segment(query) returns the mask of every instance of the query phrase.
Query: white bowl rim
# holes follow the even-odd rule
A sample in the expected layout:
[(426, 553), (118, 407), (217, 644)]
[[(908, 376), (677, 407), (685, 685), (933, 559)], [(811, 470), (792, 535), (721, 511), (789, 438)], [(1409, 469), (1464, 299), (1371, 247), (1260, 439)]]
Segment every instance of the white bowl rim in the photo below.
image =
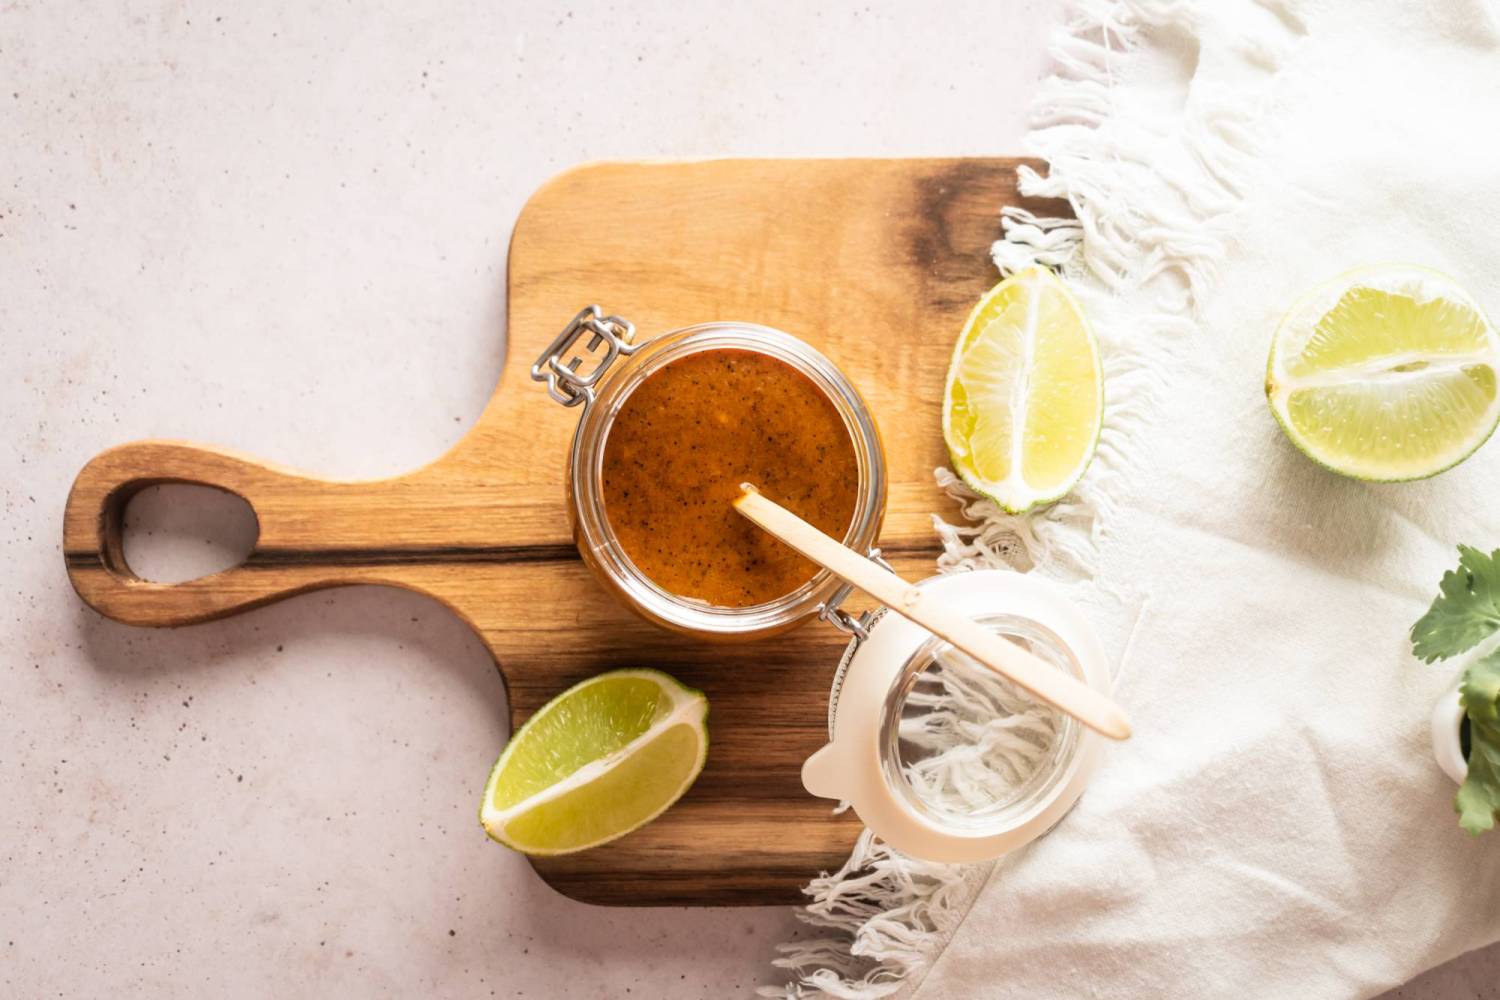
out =
[(1467, 776), (1468, 763), (1463, 753), (1460, 732), (1465, 713), (1459, 690), (1459, 679), (1455, 679), (1454, 683), (1447, 689), (1434, 707), (1431, 720), (1431, 737), (1434, 756), (1439, 766), (1456, 784), (1462, 784)]

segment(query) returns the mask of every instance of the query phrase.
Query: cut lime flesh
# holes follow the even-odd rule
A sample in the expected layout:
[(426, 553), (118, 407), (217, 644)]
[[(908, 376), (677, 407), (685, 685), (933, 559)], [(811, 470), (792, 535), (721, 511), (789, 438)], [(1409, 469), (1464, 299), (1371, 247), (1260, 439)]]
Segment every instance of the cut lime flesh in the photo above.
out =
[(1490, 436), (1500, 419), (1497, 373), (1500, 369), (1500, 339), (1472, 299), (1450, 277), (1409, 265), (1380, 265), (1349, 273), (1315, 290), (1288, 314), (1277, 331), (1269, 359), (1266, 390), (1271, 409), (1292, 442), (1315, 461), (1341, 474), (1373, 481), (1403, 481), (1429, 477), (1466, 459)]
[(1079, 305), (1059, 279), (1045, 268), (1034, 267), (1016, 273), (991, 290), (972, 311), (955, 347), (945, 387), (943, 430), (955, 469), (970, 486), (1013, 513), (1062, 497), (1078, 481), (1092, 456), (1102, 424), (1103, 384), (1098, 348)]
[(614, 671), (578, 684), (544, 706), (515, 734), (491, 772), (481, 805), (480, 819), (489, 836), (517, 850), (534, 855), (561, 854), (596, 846), (627, 834), (659, 815), (685, 793), (703, 767), (707, 748), (707, 698), (657, 670)]

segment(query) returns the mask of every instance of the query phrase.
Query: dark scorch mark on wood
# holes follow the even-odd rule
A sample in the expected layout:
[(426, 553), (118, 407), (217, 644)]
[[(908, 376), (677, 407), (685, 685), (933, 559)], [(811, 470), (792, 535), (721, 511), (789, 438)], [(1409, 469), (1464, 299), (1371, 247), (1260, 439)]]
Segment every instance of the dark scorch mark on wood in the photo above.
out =
[[(959, 160), (934, 173), (915, 179), (913, 218), (908, 232), (907, 259), (923, 280), (923, 300), (930, 310), (961, 316), (1000, 278), (990, 256), (990, 246), (1002, 236), (1001, 207), (1009, 203), (1046, 216), (1071, 215), (1066, 202), (1015, 197), (1015, 165), (984, 160)], [(1046, 169), (1040, 160), (1029, 164), (1039, 171)]]

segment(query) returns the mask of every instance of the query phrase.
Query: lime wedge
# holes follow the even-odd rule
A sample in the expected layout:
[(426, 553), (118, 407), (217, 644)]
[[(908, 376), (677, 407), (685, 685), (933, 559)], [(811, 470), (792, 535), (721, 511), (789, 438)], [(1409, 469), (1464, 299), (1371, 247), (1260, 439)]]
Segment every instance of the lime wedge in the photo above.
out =
[(536, 712), (508, 743), (489, 777), (479, 815), (486, 832), (498, 842), (530, 855), (563, 854), (596, 846), (622, 836), (652, 820), (680, 798), (700, 773), (707, 754), (707, 698), (701, 693), (656, 670), (619, 670), (591, 678), (565, 691)]
[(1266, 392), (1271, 410), (1291, 441), (1310, 458), (1338, 473), (1365, 480), (1398, 481), (1426, 478), (1464, 461), (1490, 436), (1500, 419), (1497, 375), (1500, 371), (1500, 339), (1472, 298), (1447, 275), (1413, 265), (1383, 264), (1352, 271), (1314, 290), (1289, 312), (1276, 331), (1268, 364)]
[(1079, 305), (1062, 282), (1047, 268), (1033, 267), (1014, 273), (984, 296), (969, 316), (954, 351), (945, 386), (943, 431), (955, 469), (968, 485), (1014, 514), (1062, 497), (1078, 482), (1094, 452), (1103, 419), (1103, 381), (1098, 348)]

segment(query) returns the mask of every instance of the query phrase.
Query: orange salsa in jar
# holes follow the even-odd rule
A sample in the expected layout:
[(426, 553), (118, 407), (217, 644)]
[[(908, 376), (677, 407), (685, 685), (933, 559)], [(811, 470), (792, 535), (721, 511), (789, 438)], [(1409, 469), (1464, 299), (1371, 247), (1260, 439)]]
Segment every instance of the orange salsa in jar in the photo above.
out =
[(885, 512), (886, 464), (876, 424), (860, 394), (827, 358), (797, 338), (766, 327), (737, 323), (705, 323), (632, 345), (629, 325), (615, 319), (586, 321), (588, 310), (574, 322), (586, 328), (572, 337), (566, 330), (533, 367), (533, 378), (547, 380), (554, 399), (584, 408), (573, 442), (568, 489), (575, 539), (586, 564), (616, 597), (637, 613), (664, 627), (717, 639), (747, 639), (781, 632), (809, 618), (841, 586), (836, 579), (735, 512), (731, 504), (746, 482), (859, 552), (873, 548)]
[(606, 438), (603, 464), (604, 514), (630, 561), (664, 591), (715, 606), (737, 608), (763, 604), (790, 593), (814, 577), (817, 566), (737, 513), (731, 505), (746, 482), (833, 537), (844, 538), (852, 522), (860, 477), (854, 445), (836, 406), (806, 375), (771, 355), (740, 349), (711, 349), (687, 355), (656, 370), (625, 399)]

